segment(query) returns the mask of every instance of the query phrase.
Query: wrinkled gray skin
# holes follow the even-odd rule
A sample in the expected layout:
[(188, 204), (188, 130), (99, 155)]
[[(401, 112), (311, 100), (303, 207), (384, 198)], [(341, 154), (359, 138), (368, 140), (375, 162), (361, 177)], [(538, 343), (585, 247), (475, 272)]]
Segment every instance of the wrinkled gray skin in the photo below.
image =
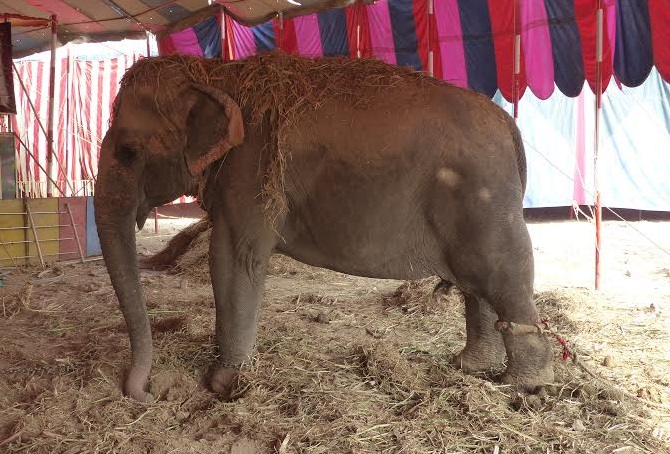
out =
[[(185, 85), (175, 100), (181, 105), (172, 118), (158, 113), (156, 105), (163, 95), (158, 87), (129, 87), (121, 91), (118, 114), (103, 141), (95, 193), (95, 214), (103, 255), (129, 331), (133, 362), (125, 383), (124, 393), (141, 401), (152, 400), (147, 388), (152, 359), (151, 333), (138, 272), (134, 225), (142, 226), (151, 208), (195, 191), (196, 178), (207, 165), (217, 166), (207, 181), (205, 204), (213, 223), (210, 250), (210, 267), (216, 305), (216, 334), (220, 359), (211, 375), (210, 386), (225, 399), (229, 398), (241, 364), (248, 361), (255, 345), (257, 322), (268, 261), (273, 249), (308, 264), (358, 276), (399, 279), (417, 279), (436, 275), (456, 285), (465, 295), (467, 343), (454, 362), (466, 372), (500, 369), (506, 356), (508, 364), (500, 379), (530, 392), (554, 379), (549, 343), (541, 334), (503, 335), (492, 327), (499, 320), (535, 325), (539, 318), (532, 301), (534, 271), (531, 243), (521, 210), (526, 178), (525, 157), (518, 131), (510, 117), (487, 98), (455, 87), (426, 85), (409, 92), (384, 86), (367, 109), (355, 109), (345, 102), (329, 101), (300, 117), (286, 147), (291, 150), (284, 181), (289, 212), (279, 218), (276, 233), (264, 222), (261, 175), (269, 162), (266, 147), (268, 129), (248, 123), (249, 113), (225, 94), (235, 92), (234, 84), (225, 89)], [(229, 149), (225, 159), (217, 161)]]

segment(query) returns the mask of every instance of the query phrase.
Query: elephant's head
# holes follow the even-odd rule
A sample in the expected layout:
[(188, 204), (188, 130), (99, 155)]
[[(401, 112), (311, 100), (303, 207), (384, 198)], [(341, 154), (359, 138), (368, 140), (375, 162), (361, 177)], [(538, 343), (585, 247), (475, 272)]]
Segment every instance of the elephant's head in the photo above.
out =
[(240, 108), (230, 96), (217, 88), (189, 83), (177, 84), (165, 79), (166, 75), (152, 83), (143, 83), (124, 80), (116, 101), (112, 123), (102, 143), (94, 198), (95, 216), (103, 256), (128, 326), (133, 354), (133, 368), (126, 384), (126, 392), (141, 400), (146, 397), (142, 389), (151, 363), (151, 336), (143, 300), (137, 264), (134, 224), (141, 228), (153, 207), (169, 202), (184, 194), (194, 193), (199, 177), (209, 165), (223, 156), (230, 148), (243, 143), (244, 129)]

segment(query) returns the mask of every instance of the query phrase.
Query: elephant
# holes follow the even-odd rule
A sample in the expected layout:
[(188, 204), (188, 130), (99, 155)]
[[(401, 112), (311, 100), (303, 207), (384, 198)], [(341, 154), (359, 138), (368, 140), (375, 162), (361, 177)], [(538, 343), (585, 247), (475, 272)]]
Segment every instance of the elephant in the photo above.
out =
[(122, 392), (138, 401), (150, 401), (149, 377), (152, 365), (152, 335), (139, 276), (134, 225), (141, 229), (151, 209), (185, 195), (196, 195), (212, 221), (209, 265), (215, 304), (215, 330), (218, 355), (207, 384), (222, 399), (231, 399), (242, 366), (249, 363), (254, 350), (268, 259), (276, 251), (304, 263), (352, 275), (385, 279), (412, 280), (435, 276), (463, 292), (466, 318), (466, 343), (452, 361), (466, 373), (499, 369), (497, 379), (523, 392), (536, 392), (554, 380), (551, 345), (538, 326), (538, 314), (533, 301), (534, 260), (530, 236), (522, 213), (527, 178), (526, 159), (520, 132), (511, 116), (485, 95), (447, 83), (421, 72), (372, 59), (314, 58), (268, 53), (230, 62), (176, 55), (145, 58), (135, 63), (124, 76), (114, 106), (110, 126), (102, 141), (94, 197), (95, 218), (104, 260), (128, 330), (132, 358)]

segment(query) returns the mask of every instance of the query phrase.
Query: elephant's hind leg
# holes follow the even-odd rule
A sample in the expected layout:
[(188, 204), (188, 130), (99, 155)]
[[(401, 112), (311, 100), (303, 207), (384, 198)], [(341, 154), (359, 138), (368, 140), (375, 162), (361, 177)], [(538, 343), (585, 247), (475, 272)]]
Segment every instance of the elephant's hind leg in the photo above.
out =
[[(533, 326), (539, 324), (539, 317), (533, 299), (534, 264), (530, 237), (523, 220), (519, 220), (498, 227), (499, 231), (494, 244), (497, 249), (492, 254), (491, 266), (487, 284), (484, 288), (484, 295), (501, 322), (514, 322), (522, 325)], [(501, 378), (503, 383), (512, 384), (525, 391), (533, 392), (554, 380), (552, 351), (547, 337), (536, 329), (519, 333), (503, 332), (502, 335), (507, 355), (507, 367)]]
[(466, 347), (452, 359), (452, 363), (467, 373), (471, 373), (496, 370), (501, 370), (505, 359), (506, 352), (502, 334), (494, 328), (494, 324), (498, 320), (498, 316), (489, 304), (482, 299), (468, 293), (464, 293), (466, 324)]
[[(452, 359), (452, 363), (465, 372), (470, 373), (502, 369), (506, 354), (502, 336), (500, 332), (494, 329), (494, 324), (498, 319), (496, 314), (487, 302), (477, 297), (461, 291), (464, 297), (465, 307), (467, 340), (465, 348)], [(435, 304), (442, 296), (446, 297), (456, 286), (448, 280), (441, 279), (432, 291), (431, 298)]]
[(505, 383), (517, 385), (522, 390), (532, 392), (546, 384), (551, 383), (554, 378), (551, 347), (547, 339), (540, 331), (527, 329), (520, 332), (496, 331), (496, 321), (513, 322), (520, 325), (533, 326), (539, 323), (538, 313), (533, 302), (533, 281), (534, 275), (532, 249), (529, 235), (522, 218), (489, 226), (470, 238), (468, 254), (459, 258), (452, 267), (459, 284), (466, 294), (466, 324), (467, 338), (466, 347), (455, 359), (466, 370), (481, 370), (497, 366), (503, 357), (502, 344), (507, 357), (507, 363), (505, 371), (500, 378)]

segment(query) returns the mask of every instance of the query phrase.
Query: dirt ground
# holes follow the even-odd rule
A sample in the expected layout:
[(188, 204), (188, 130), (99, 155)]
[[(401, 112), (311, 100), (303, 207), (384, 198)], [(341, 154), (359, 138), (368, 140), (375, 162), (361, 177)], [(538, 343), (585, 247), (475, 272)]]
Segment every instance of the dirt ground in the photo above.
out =
[[(144, 405), (121, 396), (121, 382), (130, 357), (127, 333), (103, 263), (61, 264), (47, 269), (4, 269), (5, 285), (0, 292), (0, 452), (70, 453), (106, 452), (141, 453), (584, 453), (670, 453), (670, 254), (669, 222), (606, 222), (603, 231), (603, 292), (593, 292), (594, 227), (586, 221), (529, 223), (536, 253), (536, 302), (551, 331), (566, 341), (573, 358), (563, 361), (563, 349), (557, 340), (554, 344), (556, 383), (537, 396), (519, 395), (490, 376), (468, 376), (449, 366), (449, 358), (464, 345), (463, 306), (456, 293), (434, 304), (428, 298), (435, 280), (404, 282), (358, 278), (303, 265), (278, 255), (273, 257), (267, 282), (254, 364), (244, 369), (236, 402), (222, 403), (205, 389), (203, 378), (215, 357), (213, 345), (213, 295), (203, 274), (141, 271), (155, 340), (151, 390), (159, 401)], [(148, 227), (138, 235), (139, 253), (154, 253), (193, 219), (161, 219), (159, 236)]]

